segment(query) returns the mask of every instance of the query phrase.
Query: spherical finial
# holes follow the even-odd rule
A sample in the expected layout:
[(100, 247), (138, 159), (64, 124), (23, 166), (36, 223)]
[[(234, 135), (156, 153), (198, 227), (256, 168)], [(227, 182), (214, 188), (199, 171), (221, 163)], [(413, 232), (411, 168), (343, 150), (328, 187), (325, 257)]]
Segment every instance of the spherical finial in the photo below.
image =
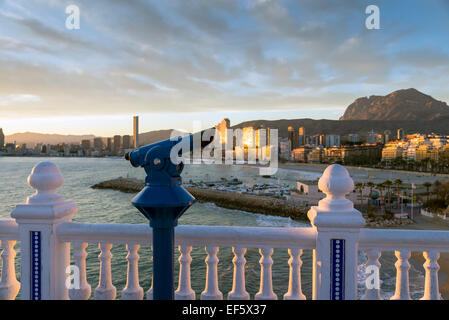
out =
[(353, 191), (354, 187), (354, 183), (348, 172), (346, 168), (338, 164), (334, 164), (327, 167), (319, 181), (318, 185), (321, 191), (322, 191), (328, 196), (336, 197), (338, 198), (343, 197), (347, 194)]
[(33, 168), (30, 175), (28, 177), (28, 184), (33, 188), (37, 190), (37, 193), (54, 193), (56, 189), (60, 187), (64, 181), (61, 172), (57, 166), (53, 163), (48, 161), (43, 161), (45, 162), (40, 162), (36, 165)]

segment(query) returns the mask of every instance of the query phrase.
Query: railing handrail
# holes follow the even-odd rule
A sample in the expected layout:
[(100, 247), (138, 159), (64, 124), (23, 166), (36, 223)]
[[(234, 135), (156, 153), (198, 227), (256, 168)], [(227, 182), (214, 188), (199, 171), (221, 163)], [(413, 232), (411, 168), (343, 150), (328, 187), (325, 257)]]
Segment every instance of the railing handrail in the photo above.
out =
[[(252, 227), (230, 226), (182, 225), (181, 225), (175, 228), (175, 240), (178, 245), (203, 246), (232, 246), (237, 245), (247, 247), (259, 248), (264, 246), (274, 248), (291, 248), (314, 249), (316, 241), (316, 231), (310, 227)], [(56, 234), (59, 240), (65, 242), (81, 241), (82, 242), (106, 242), (114, 244), (129, 244), (133, 243), (144, 244), (152, 244), (152, 229), (146, 224), (100, 224), (88, 223), (66, 222), (57, 226), (56, 230)]]
[[(279, 228), (273, 227), (210, 226), (188, 225), (180, 225), (176, 230), (176, 243), (200, 246), (204, 245), (231, 246), (235, 244), (251, 247), (270, 246), (274, 248), (288, 248), (296, 246), (305, 249), (315, 249), (316, 234), (313, 228), (305, 227), (298, 228), (288, 227)], [(359, 245), (360, 250), (375, 248), (384, 251), (389, 251), (401, 249), (406, 249), (414, 251), (421, 251), (433, 249), (443, 252), (449, 252), (449, 231), (439, 230), (420, 230), (374, 229), (362, 228), (360, 232)], [(66, 242), (78, 241), (89, 242), (98, 242), (105, 241), (115, 244), (137, 243), (142, 244), (152, 244), (152, 231), (147, 224), (102, 224), (67, 222), (58, 226), (56, 232), (60, 240)], [(0, 219), (0, 240), (19, 240), (18, 225), (14, 219)]]
[(374, 248), (380, 251), (390, 251), (404, 249), (412, 251), (425, 251), (431, 249), (437, 250), (440, 252), (449, 252), (449, 231), (439, 230), (414, 230), (408, 229), (402, 230), (392, 229), (371, 229), (363, 228), (360, 230), (359, 249), (370, 249)]
[(19, 239), (19, 229), (15, 219), (7, 218), (5, 219), (0, 219), (0, 240), (14, 240), (18, 241)]

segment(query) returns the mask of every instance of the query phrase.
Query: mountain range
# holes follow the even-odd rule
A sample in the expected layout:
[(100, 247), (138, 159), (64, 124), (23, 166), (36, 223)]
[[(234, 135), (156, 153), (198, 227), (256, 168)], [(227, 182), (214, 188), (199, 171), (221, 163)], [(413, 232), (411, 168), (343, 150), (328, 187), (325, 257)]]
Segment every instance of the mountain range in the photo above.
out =
[(12, 143), (15, 141), (17, 145), (25, 144), (29, 144), (31, 145), (40, 143), (49, 144), (68, 143), (66, 144), (79, 143), (83, 140), (90, 140), (94, 139), (95, 135), (72, 135), (50, 134), (46, 134), (30, 132), (25, 132), (23, 133), (17, 133), (5, 136), (5, 143)]
[[(422, 133), (429, 133), (433, 132), (449, 135), (449, 107), (445, 102), (439, 101), (413, 88), (395, 91), (385, 96), (360, 97), (347, 107), (342, 117), (338, 120), (291, 119), (271, 120), (252, 120), (240, 123), (230, 128), (241, 128), (251, 126), (255, 128), (277, 128), (280, 137), (288, 137), (288, 127), (292, 126), (297, 131), (300, 127), (304, 127), (307, 135), (320, 134), (334, 134), (345, 135), (353, 133), (357, 133), (363, 136), (372, 130), (379, 133), (389, 130), (394, 134), (398, 128), (404, 129), (406, 133), (413, 133), (418, 131)], [(29, 144), (44, 143), (54, 144), (61, 143), (78, 143), (84, 139), (92, 140), (95, 135), (71, 135), (45, 134), (26, 132), (5, 136), (6, 143), (15, 141), (19, 144), (25, 143)], [(169, 138), (172, 129), (144, 132), (139, 135), (140, 144), (143, 145)]]

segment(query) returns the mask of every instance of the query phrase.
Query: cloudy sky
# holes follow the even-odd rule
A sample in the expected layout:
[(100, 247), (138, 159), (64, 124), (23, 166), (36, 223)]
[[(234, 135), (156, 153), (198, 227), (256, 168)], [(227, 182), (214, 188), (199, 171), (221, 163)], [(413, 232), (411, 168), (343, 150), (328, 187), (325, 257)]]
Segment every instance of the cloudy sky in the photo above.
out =
[[(197, 0), (134, 1), (116, 0), (2, 0), (0, 4), (0, 123), (6, 134), (28, 131), (51, 133), (91, 133), (97, 135), (128, 134), (132, 129), (132, 115), (140, 115), (142, 131), (172, 128), (192, 130), (192, 121), (201, 121), (204, 128), (213, 124), (228, 116), (232, 124), (251, 119), (310, 118), (337, 119), (355, 98), (372, 94), (383, 95), (398, 89), (413, 87), (438, 99), (449, 102), (449, 0), (443, 0), (340, 0)], [(380, 30), (367, 30), (365, 8), (372, 3), (380, 8)], [(72, 3), (80, 8), (80, 30), (68, 30), (65, 26), (67, 15), (64, 10)]]

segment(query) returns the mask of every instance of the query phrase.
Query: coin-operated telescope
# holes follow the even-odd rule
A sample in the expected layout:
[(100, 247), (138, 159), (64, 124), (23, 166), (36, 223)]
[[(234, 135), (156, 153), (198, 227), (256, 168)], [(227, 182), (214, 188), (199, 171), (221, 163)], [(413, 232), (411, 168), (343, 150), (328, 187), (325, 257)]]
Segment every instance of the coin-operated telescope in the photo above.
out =
[(132, 204), (150, 221), (150, 225), (153, 229), (153, 300), (174, 300), (174, 228), (177, 224), (178, 219), (196, 200), (182, 185), (181, 175), (184, 165), (181, 159), (182, 152), (196, 148), (203, 148), (214, 140), (213, 134), (208, 141), (202, 141), (203, 132), (192, 135), (172, 138), (144, 146), (125, 155), (125, 159), (130, 161), (131, 165), (135, 167), (143, 167), (147, 175), (144, 188), (132, 200)]

